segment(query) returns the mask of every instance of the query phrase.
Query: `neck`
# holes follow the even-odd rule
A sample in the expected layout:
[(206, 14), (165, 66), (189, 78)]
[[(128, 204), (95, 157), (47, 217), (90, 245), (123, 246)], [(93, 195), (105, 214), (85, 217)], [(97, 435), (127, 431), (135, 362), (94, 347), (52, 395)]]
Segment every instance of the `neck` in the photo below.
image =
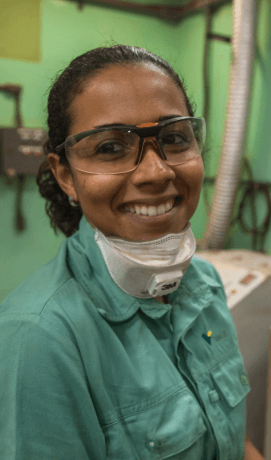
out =
[(168, 295), (162, 295), (164, 296), (156, 297), (155, 296), (155, 300), (162, 302), (160, 303), (168, 304), (169, 302)]

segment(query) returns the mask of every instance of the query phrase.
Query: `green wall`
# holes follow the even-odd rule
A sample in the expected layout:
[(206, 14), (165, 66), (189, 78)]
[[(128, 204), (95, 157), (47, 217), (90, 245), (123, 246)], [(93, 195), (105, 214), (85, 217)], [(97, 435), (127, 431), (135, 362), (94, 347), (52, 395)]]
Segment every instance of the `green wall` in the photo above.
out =
[[(203, 11), (187, 17), (178, 23), (140, 14), (111, 9), (107, 7), (87, 5), (81, 12), (74, 1), (44, 0), (41, 3), (39, 61), (33, 61), (0, 57), (0, 84), (11, 83), (23, 85), (23, 92), (21, 105), (24, 127), (46, 127), (46, 109), (47, 91), (55, 74), (66, 67), (70, 60), (90, 49), (119, 43), (143, 47), (161, 56), (168, 61), (184, 79), (188, 90), (188, 94), (197, 105), (196, 116), (202, 116), (204, 100), (203, 75), (203, 57), (206, 21)], [(45, 212), (45, 201), (40, 197), (34, 176), (26, 177), (22, 201), (23, 214), (26, 222), (26, 231), (19, 233), (15, 230), (15, 205), (17, 185), (16, 179), (12, 179), (9, 184), (6, 177), (0, 176), (0, 205), (1, 219), (0, 242), (0, 272), (1, 276), (0, 293), (0, 301), (23, 280), (55, 256), (61, 243), (65, 238), (63, 234), (55, 235), (49, 224), (49, 220)], [(271, 172), (270, 145), (271, 132), (268, 121), (271, 114), (271, 98), (270, 81), (271, 65), (268, 59), (270, 52), (269, 27), (271, 6), (268, 0), (257, 1), (257, 52), (255, 56), (254, 75), (250, 109), (248, 134), (244, 154), (250, 159), (255, 181), (270, 181)], [(209, 150), (204, 159), (206, 176), (214, 178), (217, 170), (224, 126), (230, 69), (231, 49), (229, 44), (216, 41), (209, 41), (209, 57), (210, 109), (207, 121)], [(216, 9), (212, 19), (212, 32), (230, 36), (232, 32), (232, 4), (227, 4)], [(12, 98), (0, 92), (0, 126), (14, 126), (14, 102)], [(202, 193), (198, 209), (192, 219), (192, 227), (197, 240), (203, 237), (207, 219), (207, 210)], [(226, 245), (227, 248), (241, 248), (252, 249), (252, 238), (240, 230), (238, 226), (234, 226)], [(257, 200), (258, 221), (260, 222), (265, 213), (265, 203), (260, 196)], [(209, 203), (211, 203), (213, 186), (206, 184), (205, 188)], [(269, 231), (265, 249), (271, 254), (271, 237)], [(247, 178), (246, 171), (242, 167), (241, 178)], [(250, 221), (250, 212), (248, 208), (247, 213), (248, 224)], [(163, 0), (152, 2), (163, 4)]]

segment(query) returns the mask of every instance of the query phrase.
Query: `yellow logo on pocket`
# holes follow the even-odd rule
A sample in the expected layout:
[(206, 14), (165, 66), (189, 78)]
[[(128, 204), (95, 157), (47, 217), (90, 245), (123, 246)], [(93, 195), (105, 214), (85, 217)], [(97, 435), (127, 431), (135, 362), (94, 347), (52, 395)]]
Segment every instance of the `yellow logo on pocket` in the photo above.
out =
[(203, 334), (202, 336), (211, 346), (211, 339), (212, 331), (208, 331), (206, 336), (206, 334)]

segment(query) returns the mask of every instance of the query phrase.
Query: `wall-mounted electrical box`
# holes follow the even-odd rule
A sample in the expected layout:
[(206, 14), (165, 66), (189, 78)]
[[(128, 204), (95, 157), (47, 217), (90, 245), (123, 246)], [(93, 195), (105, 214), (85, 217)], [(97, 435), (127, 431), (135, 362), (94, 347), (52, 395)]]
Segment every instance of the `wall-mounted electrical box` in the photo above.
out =
[(17, 128), (0, 128), (0, 174), (4, 174), (10, 177), (16, 176), (18, 174), (22, 174), (24, 175), (29, 174), (36, 175), (41, 164), (46, 158), (43, 152), (43, 145), (47, 138), (47, 132), (39, 128), (27, 128), (19, 127)]

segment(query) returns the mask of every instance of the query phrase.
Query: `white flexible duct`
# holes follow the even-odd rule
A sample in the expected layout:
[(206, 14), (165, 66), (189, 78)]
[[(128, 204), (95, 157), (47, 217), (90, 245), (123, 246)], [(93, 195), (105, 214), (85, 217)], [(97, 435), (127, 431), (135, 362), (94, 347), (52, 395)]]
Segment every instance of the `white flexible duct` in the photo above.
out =
[(200, 245), (201, 249), (219, 249), (223, 248), (229, 226), (235, 199), (239, 178), (239, 174), (242, 152), (242, 146), (245, 134), (248, 107), (250, 92), (250, 86), (254, 52), (255, 0), (234, 0), (233, 9), (232, 63), (231, 68), (227, 115), (223, 142), (217, 179), (216, 178), (214, 197), (204, 237)]

